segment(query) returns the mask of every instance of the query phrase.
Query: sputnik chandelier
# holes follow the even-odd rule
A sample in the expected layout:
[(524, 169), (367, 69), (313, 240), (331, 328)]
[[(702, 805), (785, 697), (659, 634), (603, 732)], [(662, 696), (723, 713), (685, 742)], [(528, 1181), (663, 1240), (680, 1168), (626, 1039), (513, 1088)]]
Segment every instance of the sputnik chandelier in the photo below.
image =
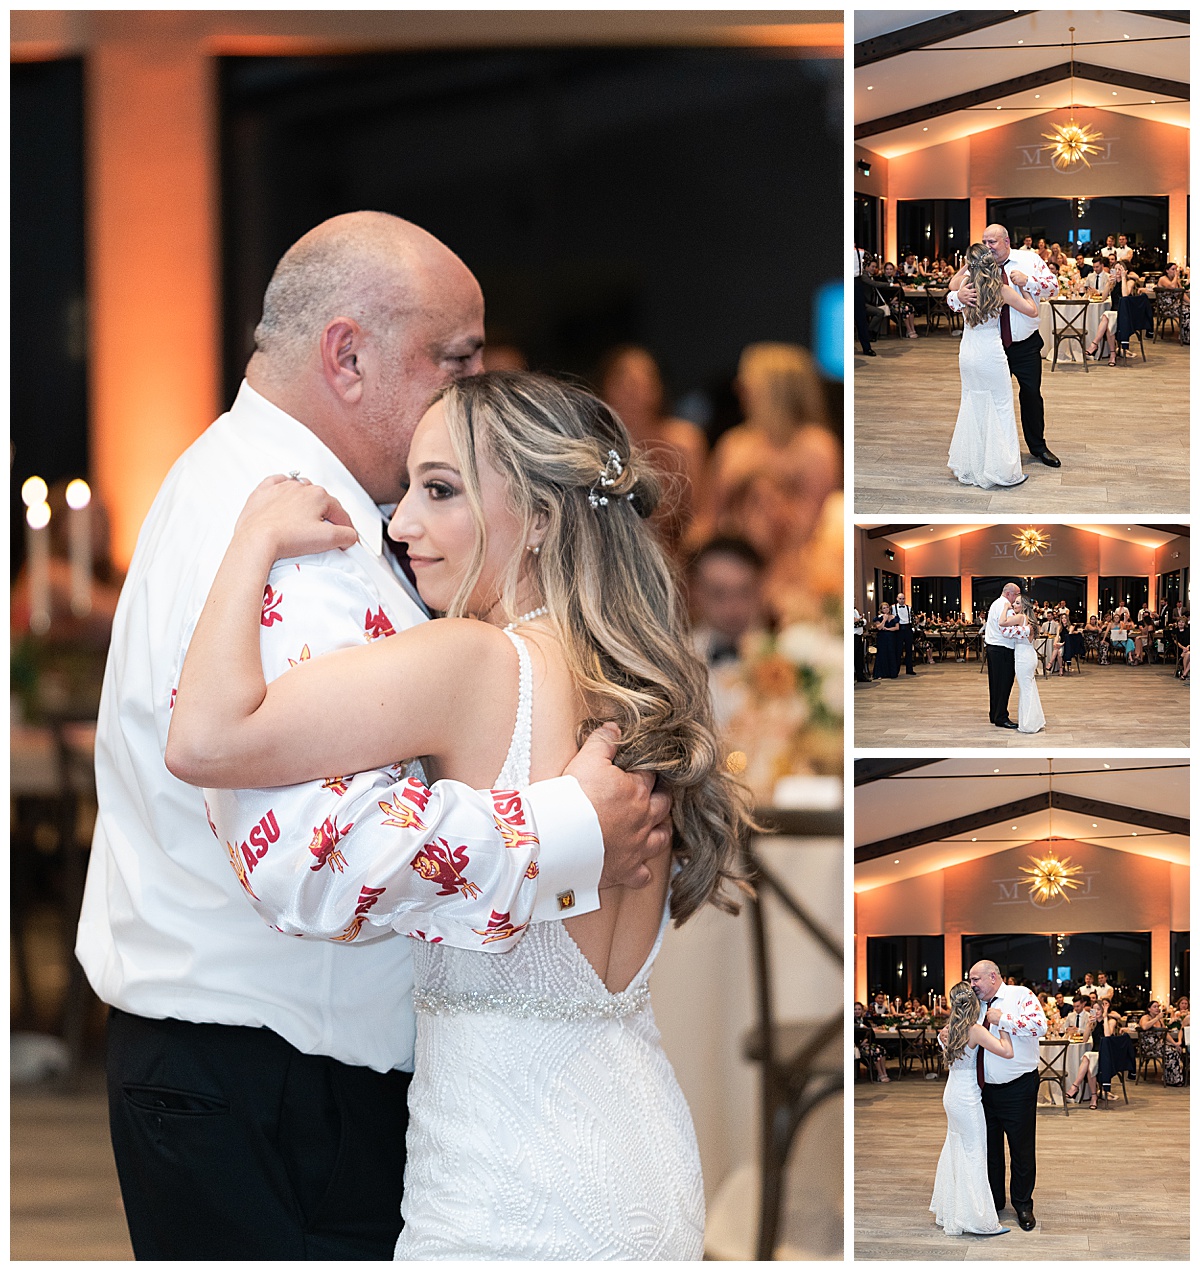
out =
[(1050, 132), (1041, 134), (1051, 143), (1040, 148), (1051, 153), (1051, 162), (1058, 171), (1069, 171), (1079, 162), (1090, 168), (1087, 156), (1101, 153), (1101, 148), (1095, 143), (1103, 140), (1103, 136), (1089, 125), (1077, 123), (1074, 116), (1074, 64), (1073, 51), (1075, 26), (1070, 29), (1071, 37), (1070, 70), (1070, 118), (1066, 124), (1053, 125)]
[(1014, 536), (1017, 552), (1027, 557), (1033, 555), (1040, 555), (1050, 547), (1050, 539), (1039, 530), (1031, 527), (1018, 531)]
[[(1070, 857), (1057, 858), (1051, 846), (1049, 851), (1041, 857), (1031, 856), (1031, 867), (1017, 867), (1023, 872), (1030, 876), (1028, 883), (1031, 902), (1044, 905), (1059, 898), (1070, 903), (1069, 889), (1078, 889), (1083, 885), (1072, 876), (1083, 871), (1083, 865), (1072, 865)], [(1053, 778), (1053, 759), (1048, 759), (1048, 786), (1049, 794), (1047, 839), (1051, 845), (1054, 841), (1052, 818), (1053, 814), (1052, 782)]]

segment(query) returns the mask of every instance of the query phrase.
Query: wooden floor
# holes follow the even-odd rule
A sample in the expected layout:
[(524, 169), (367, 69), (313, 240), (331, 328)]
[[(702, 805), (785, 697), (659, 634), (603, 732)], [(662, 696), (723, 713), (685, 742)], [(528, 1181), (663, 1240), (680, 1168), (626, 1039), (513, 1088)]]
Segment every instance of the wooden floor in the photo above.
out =
[(10, 1105), (10, 1259), (15, 1260), (133, 1260), (108, 1135), (107, 1108), (101, 1072), (90, 1070), (73, 1093), (47, 1086), (13, 1087)]
[(945, 1137), (945, 1116), (940, 1102), (945, 1083), (918, 1077), (886, 1084), (858, 1082), (854, 1095), (854, 1256), (860, 1260), (1017, 1261), (1044, 1260), (1187, 1260), (1189, 1256), (1189, 1090), (1151, 1084), (1130, 1084), (1128, 1105), (1118, 1101), (1105, 1110), (1038, 1111), (1037, 1181), (1034, 1194), (1035, 1230), (1021, 1231), (1010, 1208), (999, 1215), (1011, 1233), (993, 1237), (945, 1236), (928, 1209), (938, 1157)]
[(945, 464), (960, 397), (957, 359), (959, 338), (942, 330), (916, 340), (889, 338), (876, 343), (877, 358), (854, 358), (854, 508), (858, 514), (904, 514), (1033, 515), (1063, 519), (1112, 513), (1188, 515), (1189, 348), (1168, 339), (1146, 343), (1146, 358), (1110, 368), (1105, 364), (1060, 363), (1054, 372), (1044, 363), (1042, 382), (1048, 446), (1062, 460), (1062, 468), (1052, 469), (1024, 454), (1024, 470), (1030, 478), (1017, 488), (990, 490), (960, 485)]
[[(916, 675), (855, 685), (853, 734), (855, 747), (1000, 747), (1042, 750), (1048, 747), (1096, 747), (1109, 748), (1189, 745), (1189, 682), (1175, 678), (1173, 664), (1134, 666), (1114, 663), (1107, 666), (1085, 663), (1082, 672), (1036, 679), (1047, 728), (1033, 735), (996, 727), (989, 722), (987, 677), (974, 658), (962, 664), (951, 661), (918, 666)], [(1011, 719), (1017, 719), (1018, 692), (1015, 685), (1009, 703)]]

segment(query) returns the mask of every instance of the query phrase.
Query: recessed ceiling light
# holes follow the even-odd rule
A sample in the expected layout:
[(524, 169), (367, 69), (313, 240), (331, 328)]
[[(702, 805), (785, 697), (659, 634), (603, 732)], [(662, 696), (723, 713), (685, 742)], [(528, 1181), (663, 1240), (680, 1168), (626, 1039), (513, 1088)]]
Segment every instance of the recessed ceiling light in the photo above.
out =
[(1127, 40), (1131, 37), (1127, 34), (1123, 34), (1123, 39)]
[(1040, 94), (1035, 94), (1035, 100), (1040, 100)]
[(894, 864), (897, 864), (897, 866), (900, 862), (900, 860), (898, 858), (894, 860)]
[(1104, 763), (1103, 766), (1105, 769), (1109, 769), (1110, 767), (1109, 763)]
[(873, 91), (874, 86), (872, 85), (868, 85), (867, 87), (867, 91)]
[(970, 840), (973, 842), (976, 842), (978, 838), (974, 837)]
[(998, 769), (994, 769), (993, 772), (998, 774), (1001, 771)]
[(1016, 831), (1017, 827), (1018, 826), (1014, 825), (1011, 828)]
[(1116, 90), (1114, 90), (1111, 95), (1115, 96), (1119, 95), (1118, 94)]
[(1132, 836), (1135, 837), (1137, 837), (1137, 832), (1132, 832)]
[(1092, 828), (1098, 828), (1098, 827), (1097, 823), (1092, 823)]

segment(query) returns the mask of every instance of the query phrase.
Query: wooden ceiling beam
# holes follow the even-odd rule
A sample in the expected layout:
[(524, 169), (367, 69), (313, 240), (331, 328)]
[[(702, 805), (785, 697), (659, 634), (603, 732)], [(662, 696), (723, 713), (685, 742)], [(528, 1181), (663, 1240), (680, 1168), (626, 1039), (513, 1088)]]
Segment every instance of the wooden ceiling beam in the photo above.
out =
[(856, 43), (854, 47), (855, 67), (866, 66), (960, 36), (967, 35), (1013, 19), (1033, 11), (958, 11)]
[[(1036, 71), (855, 125), (855, 141), (963, 110), (981, 106), (993, 101), (1070, 79), (1072, 65), (1068, 62)], [(1139, 74), (1121, 69), (1076, 62), (1074, 66), (1075, 77), (1124, 87), (1165, 97), (1176, 97), (1189, 101), (1189, 86), (1184, 83)]]
[(940, 761), (938, 760), (912, 760), (860, 759), (855, 761), (854, 770), (854, 783), (856, 787), (905, 773)]
[(914, 524), (893, 524), (868, 528), (867, 533), (868, 539), (875, 539), (889, 536), (896, 533), (911, 531), (922, 526)]
[(1190, 837), (1190, 818), (1176, 816), (1151, 810), (1116, 804), (1064, 792), (1056, 791), (1054, 795), (1053, 807), (1098, 818), (1125, 823)]
[(970, 831), (995, 825), (1007, 819), (1017, 818), (1043, 811), (1049, 807), (1049, 793), (1044, 791), (1023, 799), (971, 813), (940, 823), (860, 846), (855, 848), (855, 864), (860, 863), (934, 842), (952, 838)]

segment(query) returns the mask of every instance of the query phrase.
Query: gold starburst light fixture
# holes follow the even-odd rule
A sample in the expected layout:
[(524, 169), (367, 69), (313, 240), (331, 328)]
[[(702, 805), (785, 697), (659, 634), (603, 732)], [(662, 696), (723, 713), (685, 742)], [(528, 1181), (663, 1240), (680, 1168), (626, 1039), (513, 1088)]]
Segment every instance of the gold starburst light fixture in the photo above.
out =
[(1080, 162), (1090, 168), (1087, 156), (1101, 153), (1101, 147), (1094, 143), (1104, 140), (1103, 136), (1089, 125), (1076, 123), (1074, 112), (1073, 46), (1075, 26), (1070, 28), (1071, 38), (1070, 71), (1070, 118), (1066, 124), (1053, 125), (1050, 132), (1042, 134), (1050, 143), (1040, 149), (1051, 152), (1051, 162), (1058, 171), (1068, 171)]
[(1072, 865), (1070, 856), (1059, 860), (1051, 852), (1043, 858), (1031, 857), (1032, 867), (1019, 867), (1021, 871), (1031, 876), (1028, 882), (1034, 903), (1044, 904), (1059, 897), (1070, 903), (1068, 889), (1082, 887), (1081, 883), (1074, 880), (1072, 876), (1083, 871), (1083, 865)]
[(1030, 527), (1018, 531), (1014, 536), (1017, 552), (1024, 556), (1039, 555), (1050, 548), (1050, 539), (1038, 529)]

